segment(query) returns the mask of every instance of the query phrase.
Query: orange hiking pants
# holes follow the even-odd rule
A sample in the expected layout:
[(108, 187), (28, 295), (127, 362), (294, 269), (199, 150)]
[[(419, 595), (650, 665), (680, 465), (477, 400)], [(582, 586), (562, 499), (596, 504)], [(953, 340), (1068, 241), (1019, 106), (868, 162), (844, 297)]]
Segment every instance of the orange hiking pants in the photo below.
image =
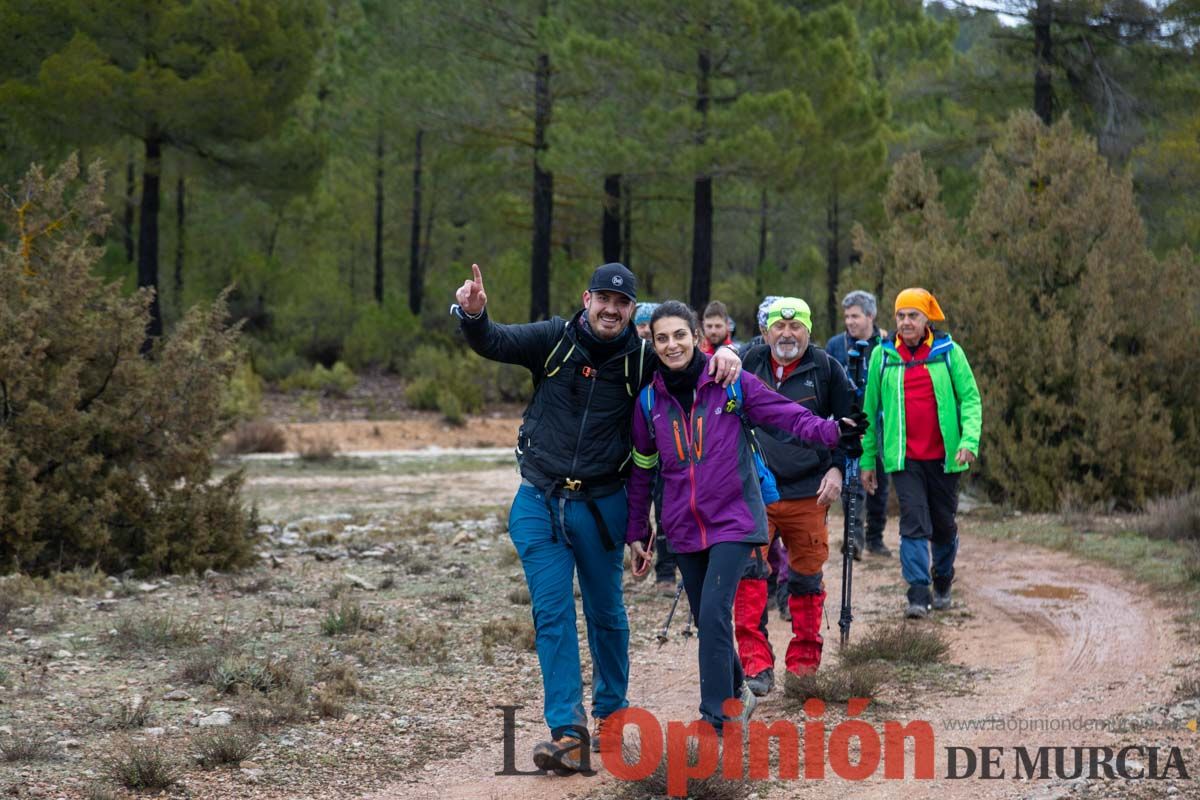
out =
[[(779, 534), (787, 550), (789, 566), (789, 608), (792, 614), (793, 637), (787, 648), (785, 663), (790, 672), (805, 672), (814, 670), (819, 666), (823, 642), (819, 631), (825, 596), (823, 584), (823, 566), (828, 556), (828, 507), (819, 505), (814, 497), (796, 500), (783, 500), (767, 506), (768, 520), (772, 535)], [(774, 665), (774, 656), (765, 632), (765, 613), (768, 601), (765, 590), (765, 580), (748, 579), (741, 580), (735, 600), (735, 628), (739, 652), (746, 675), (753, 675)]]

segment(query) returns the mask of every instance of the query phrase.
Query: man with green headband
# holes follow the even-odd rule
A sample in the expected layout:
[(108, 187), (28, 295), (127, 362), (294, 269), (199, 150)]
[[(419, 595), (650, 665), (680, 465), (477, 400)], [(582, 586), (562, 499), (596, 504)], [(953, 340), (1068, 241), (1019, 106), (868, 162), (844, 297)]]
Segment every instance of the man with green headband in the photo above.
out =
[[(831, 450), (802, 443), (782, 431), (764, 426), (754, 430), (769, 467), (775, 475), (781, 499), (766, 508), (771, 534), (780, 536), (788, 554), (788, 602), (794, 634), (785, 654), (786, 669), (793, 674), (813, 672), (819, 667), (823, 641), (819, 631), (824, 603), (823, 566), (828, 556), (828, 509), (841, 495), (843, 454), (840, 449)], [(764, 343), (745, 352), (743, 368), (780, 393), (822, 417), (838, 419), (849, 416), (855, 390), (840, 364), (811, 341), (811, 311), (801, 298), (776, 298), (766, 310)], [(758, 696), (768, 693), (774, 682), (774, 655), (766, 636), (767, 585), (766, 552), (750, 561), (735, 598), (735, 630), (747, 684)]]

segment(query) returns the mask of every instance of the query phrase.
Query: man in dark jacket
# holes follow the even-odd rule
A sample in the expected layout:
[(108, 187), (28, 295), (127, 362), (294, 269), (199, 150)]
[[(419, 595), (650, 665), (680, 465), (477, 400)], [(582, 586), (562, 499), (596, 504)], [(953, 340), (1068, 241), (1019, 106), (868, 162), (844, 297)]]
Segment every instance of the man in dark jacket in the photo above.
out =
[[(620, 263), (599, 266), (582, 296), (583, 308), (568, 321), (559, 317), (522, 325), (497, 325), (488, 318), (481, 270), (473, 264), (473, 277), (457, 290), (454, 312), (462, 319), (461, 330), (471, 348), (486, 358), (528, 367), (536, 387), (518, 435), (517, 453), (522, 482), (509, 513), (508, 531), (521, 559), (530, 594), (544, 691), (544, 714), (552, 739), (535, 746), (534, 761), (540, 769), (573, 771), (581, 768), (583, 744), (589, 737), (597, 750), (602, 720), (628, 704), (628, 623), (622, 595), (623, 544), (628, 515), (625, 482), (632, 451), (630, 427), (635, 401), (642, 386), (652, 377), (658, 361), (650, 345), (638, 337), (631, 323), (637, 291), (635, 276)], [(590, 738), (586, 729), (573, 586), (577, 572), (593, 666), (592, 716), (596, 726)], [(736, 380), (741, 365), (732, 349), (724, 348), (715, 357), (709, 369), (721, 383)]]
[[(877, 309), (876, 298), (869, 292), (857, 290), (847, 294), (842, 301), (845, 331), (834, 336), (826, 344), (827, 353), (837, 359), (846, 370), (850, 370), (848, 353), (856, 341), (866, 341), (869, 346), (859, 351), (865, 366), (869, 361), (871, 353), (879, 344), (884, 335), (876, 325)], [(883, 535), (886, 524), (888, 499), (888, 481), (879, 457), (877, 466), (878, 489), (874, 495), (866, 495), (866, 512), (865, 541), (857, 541), (856, 557), (865, 548), (868, 552), (882, 556), (891, 556), (893, 552), (883, 543)], [(871, 420), (875, 430), (866, 435), (878, 437), (881, 427), (876, 420)]]
[[(828, 555), (828, 507), (841, 495), (843, 454), (839, 451), (806, 445), (778, 430), (760, 427), (755, 432), (769, 467), (775, 475), (782, 500), (768, 506), (768, 520), (773, 534), (779, 535), (788, 552), (788, 604), (791, 612), (793, 637), (784, 656), (787, 671), (798, 674), (815, 671), (820, 663), (823, 642), (819, 632), (825, 596), (822, 567)], [(838, 419), (849, 415), (854, 389), (839, 363), (810, 341), (811, 312), (805, 302), (797, 298), (778, 298), (769, 306), (764, 343), (745, 353), (744, 368), (784, 395), (820, 416)], [(774, 657), (764, 631), (767, 602), (766, 576), (758, 560), (753, 558), (735, 598), (735, 621), (739, 650), (749, 687), (758, 694), (767, 694), (774, 682)]]

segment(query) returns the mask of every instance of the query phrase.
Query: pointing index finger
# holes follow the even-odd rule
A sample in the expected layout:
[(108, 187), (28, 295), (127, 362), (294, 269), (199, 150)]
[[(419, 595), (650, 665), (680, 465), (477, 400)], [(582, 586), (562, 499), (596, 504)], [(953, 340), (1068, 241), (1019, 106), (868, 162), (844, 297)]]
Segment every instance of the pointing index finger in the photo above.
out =
[(472, 268), (474, 281), (482, 286), (483, 282), (481, 271), (478, 264), (472, 264)]

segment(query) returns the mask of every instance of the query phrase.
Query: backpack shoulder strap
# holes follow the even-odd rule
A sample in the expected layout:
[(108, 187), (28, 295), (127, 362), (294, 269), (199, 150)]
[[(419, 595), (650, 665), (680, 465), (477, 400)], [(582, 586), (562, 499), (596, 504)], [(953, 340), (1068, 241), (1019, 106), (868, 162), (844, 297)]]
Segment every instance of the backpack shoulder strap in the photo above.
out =
[(636, 372), (631, 373), (630, 367), (630, 363), (633, 353), (627, 354), (625, 358), (625, 380), (627, 393), (632, 397), (640, 384), (644, 373), (646, 349), (648, 345), (647, 341), (639, 338), (640, 343), (639, 348), (637, 366)]
[(833, 356), (824, 349), (814, 345), (812, 348), (814, 353), (814, 360), (818, 374), (814, 388), (817, 400), (817, 408), (824, 408), (829, 394), (828, 388), (831, 380)]
[(651, 414), (653, 407), (655, 396), (653, 382), (641, 390), (638, 399), (638, 404), (641, 409), (649, 432), (652, 439), (655, 438), (655, 434)]
[(741, 382), (741, 375), (739, 375), (737, 380), (725, 388), (725, 392), (728, 399), (726, 406), (726, 411), (735, 413), (744, 420), (743, 409), (743, 392)]
[(572, 341), (564, 351), (564, 345), (567, 341), (570, 322), (568, 320), (564, 325), (562, 335), (550, 352), (543, 365), (543, 370), (538, 381), (551, 377), (558, 373), (571, 356), (575, 348), (575, 344)]

